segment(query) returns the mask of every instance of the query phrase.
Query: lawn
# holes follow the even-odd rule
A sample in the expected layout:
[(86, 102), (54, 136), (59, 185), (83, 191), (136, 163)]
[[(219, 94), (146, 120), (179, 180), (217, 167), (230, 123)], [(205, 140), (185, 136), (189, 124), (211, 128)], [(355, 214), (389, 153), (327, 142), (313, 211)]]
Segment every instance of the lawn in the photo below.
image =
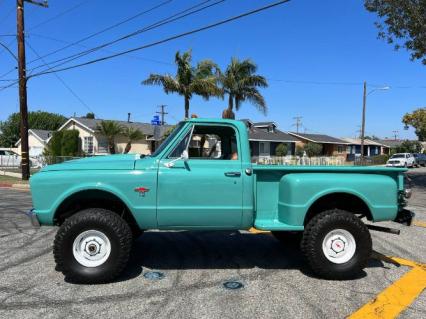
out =
[(22, 181), (22, 180), (18, 178), (5, 175), (0, 175), (0, 184), (7, 184), (12, 183), (10, 184), (23, 183), (29, 183), (26, 181)]

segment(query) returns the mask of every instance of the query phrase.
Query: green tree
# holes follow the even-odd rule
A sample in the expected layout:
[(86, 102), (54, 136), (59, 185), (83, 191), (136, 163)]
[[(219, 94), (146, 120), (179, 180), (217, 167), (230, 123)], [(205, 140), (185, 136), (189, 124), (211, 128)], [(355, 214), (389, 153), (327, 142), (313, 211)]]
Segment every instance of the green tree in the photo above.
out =
[(395, 148), (395, 153), (420, 153), (422, 148), (421, 143), (417, 141), (411, 141), (408, 140), (404, 141), (399, 145)]
[(135, 141), (143, 139), (145, 136), (140, 130), (132, 128), (133, 127), (126, 127), (128, 128), (124, 128), (122, 133), (127, 139), (127, 143), (124, 152), (126, 155), (130, 151), (132, 146), (132, 142)]
[(410, 113), (406, 113), (403, 118), (402, 121), (405, 125), (409, 125), (413, 127), (414, 127), (416, 135), (417, 135), (419, 140), (422, 141), (426, 141), (426, 108), (420, 108)]
[(287, 155), (288, 149), (288, 145), (286, 144), (281, 143), (276, 147), (275, 151), (275, 155), (278, 156), (283, 156)]
[(110, 121), (106, 120), (105, 121), (101, 121), (100, 125), (97, 126), (97, 130), (103, 135), (107, 138), (108, 144), (108, 146), (110, 154), (115, 154), (115, 138), (122, 133), (123, 129), (121, 125), (114, 121)]
[(304, 145), (304, 151), (305, 151), (307, 156), (309, 157), (320, 156), (322, 153), (322, 147), (320, 144), (314, 143), (309, 142)]
[(296, 149), (295, 152), (296, 156), (303, 156), (304, 152), (304, 149), (302, 145), (296, 145)]
[(191, 50), (190, 50), (182, 54), (178, 51), (175, 56), (175, 63), (177, 67), (177, 72), (175, 76), (170, 75), (150, 74), (148, 78), (141, 83), (144, 85), (161, 85), (166, 94), (173, 93), (177, 93), (184, 97), (184, 102), (185, 118), (189, 118), (189, 114), (190, 100), (194, 94), (202, 96), (206, 100), (213, 96), (221, 96), (221, 91), (218, 85), (218, 78), (216, 74), (218, 70), (217, 66), (210, 60), (204, 60), (199, 62), (195, 68), (191, 64), (192, 57)]
[(62, 142), (63, 135), (63, 131), (56, 131), (54, 132), (53, 132), (52, 136), (46, 148), (45, 147), (44, 155), (49, 156), (61, 156)]
[(393, 44), (397, 50), (402, 46), (411, 52), (411, 59), (416, 60), (420, 59), (425, 66), (426, 64), (426, 0), (365, 0), (365, 7), (368, 11), (376, 13), (379, 17), (379, 21), (375, 23), (379, 31), (379, 38), (385, 39), (389, 44)]
[(237, 112), (240, 108), (242, 103), (247, 101), (254, 105), (258, 110), (264, 114), (266, 114), (267, 110), (265, 99), (259, 91), (258, 88), (264, 88), (268, 86), (266, 79), (263, 76), (256, 74), (257, 68), (256, 64), (249, 59), (246, 59), (241, 61), (236, 58), (232, 58), (230, 63), (223, 74), (219, 76), (220, 81), (224, 93), (228, 95), (228, 107), (222, 112), (222, 118), (228, 118), (235, 119), (234, 107)]
[[(34, 112), (28, 112), (28, 123), (30, 129), (38, 129), (55, 131), (56, 130), (65, 123), (67, 119), (63, 116), (59, 114), (52, 113), (40, 111)], [(20, 113), (12, 113), (6, 121), (0, 123), (0, 130), (2, 133), (0, 136), (0, 146), (7, 147), (13, 146), (20, 138)]]
[(80, 142), (79, 135), (79, 131), (77, 130), (64, 130), (62, 135), (61, 146), (61, 156), (76, 156), (80, 153), (79, 140)]
[(88, 112), (85, 116), (85, 118), (91, 119), (95, 119), (95, 114), (92, 112)]

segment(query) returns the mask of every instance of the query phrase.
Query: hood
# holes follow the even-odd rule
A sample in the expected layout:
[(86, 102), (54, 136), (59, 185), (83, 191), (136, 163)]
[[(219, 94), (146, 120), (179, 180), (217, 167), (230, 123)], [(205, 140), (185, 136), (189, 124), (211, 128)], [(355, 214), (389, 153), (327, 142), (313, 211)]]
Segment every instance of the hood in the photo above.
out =
[(135, 161), (140, 158), (140, 154), (118, 154), (120, 155), (97, 156), (84, 158), (82, 159), (66, 161), (66, 162), (59, 164), (48, 165), (41, 170), (44, 171), (55, 171), (78, 170), (133, 170)]

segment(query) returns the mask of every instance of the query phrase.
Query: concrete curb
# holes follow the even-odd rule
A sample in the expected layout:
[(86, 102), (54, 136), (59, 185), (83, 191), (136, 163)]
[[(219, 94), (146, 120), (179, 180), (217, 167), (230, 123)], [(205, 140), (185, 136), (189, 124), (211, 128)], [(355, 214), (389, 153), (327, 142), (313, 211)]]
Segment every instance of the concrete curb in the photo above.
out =
[(10, 188), (22, 190), (30, 190), (29, 184), (18, 184), (4, 183), (0, 183), (0, 188)]

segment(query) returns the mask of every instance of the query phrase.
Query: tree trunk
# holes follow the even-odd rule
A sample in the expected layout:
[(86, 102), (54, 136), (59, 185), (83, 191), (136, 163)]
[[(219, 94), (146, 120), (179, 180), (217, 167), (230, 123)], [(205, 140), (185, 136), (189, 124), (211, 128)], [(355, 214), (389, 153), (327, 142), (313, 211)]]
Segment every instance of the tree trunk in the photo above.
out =
[(109, 150), (110, 154), (115, 154), (115, 149), (114, 140), (110, 140), (108, 143), (109, 145)]
[(222, 118), (227, 119), (235, 119), (235, 115), (233, 111), (233, 98), (231, 94), (229, 95), (228, 104), (228, 108), (224, 110), (222, 114)]
[(186, 95), (185, 97), (185, 119), (188, 119), (189, 117), (189, 99)]
[(124, 152), (124, 154), (130, 153), (129, 152), (131, 149), (131, 145), (132, 147), (131, 142), (130, 140), (126, 145)]

